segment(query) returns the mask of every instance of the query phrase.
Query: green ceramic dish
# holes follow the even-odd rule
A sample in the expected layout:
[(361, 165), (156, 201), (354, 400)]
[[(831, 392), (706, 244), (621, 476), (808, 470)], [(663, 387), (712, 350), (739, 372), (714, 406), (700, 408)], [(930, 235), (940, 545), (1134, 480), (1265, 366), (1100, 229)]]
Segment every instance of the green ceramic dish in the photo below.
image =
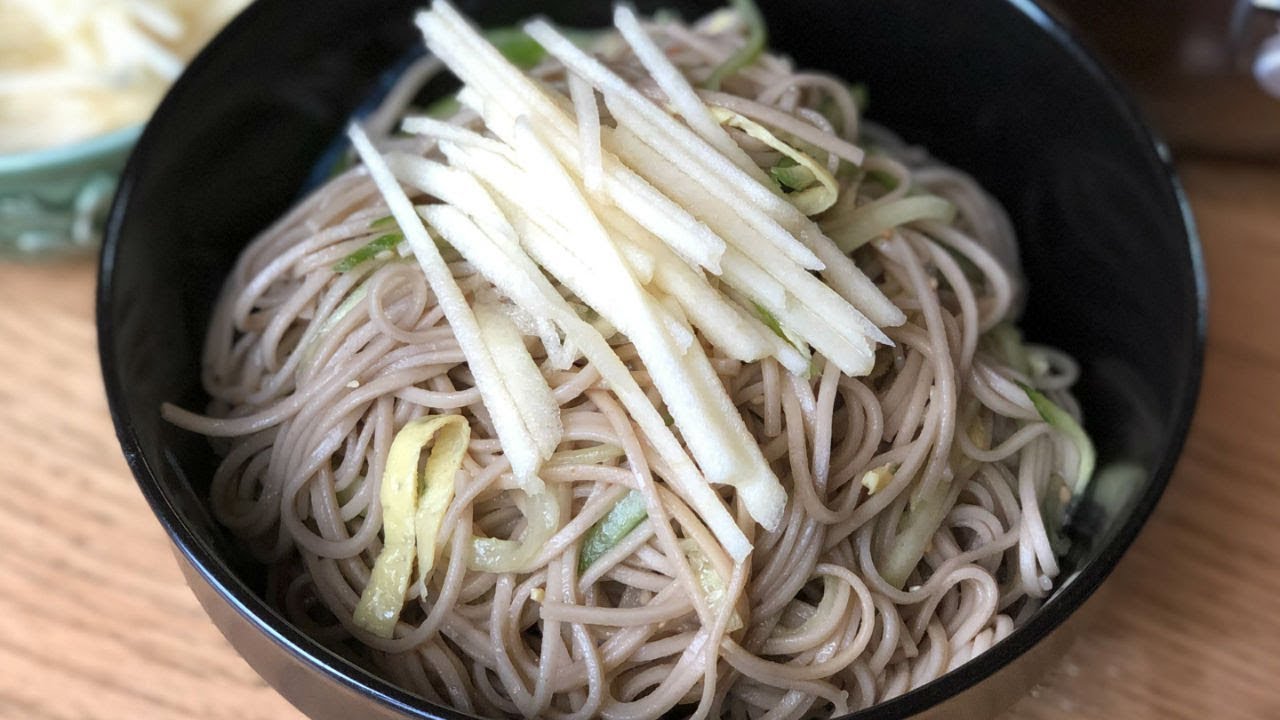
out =
[(0, 257), (32, 258), (93, 250), (97, 247), (103, 222), (112, 199), (117, 178), (142, 129), (140, 124), (88, 139), (43, 150), (0, 155)]

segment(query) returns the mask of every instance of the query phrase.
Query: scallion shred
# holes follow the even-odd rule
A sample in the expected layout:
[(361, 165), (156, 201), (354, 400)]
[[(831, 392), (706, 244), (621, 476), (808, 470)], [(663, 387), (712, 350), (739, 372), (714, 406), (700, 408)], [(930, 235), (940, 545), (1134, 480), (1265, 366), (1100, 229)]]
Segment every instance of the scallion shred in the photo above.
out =
[[(793, 188), (787, 199), (805, 215), (816, 215), (825, 211), (835, 204), (839, 195), (839, 185), (830, 171), (810, 155), (789, 142), (780, 138), (771, 130), (749, 118), (723, 107), (711, 107), (710, 112), (718, 122), (738, 129), (778, 151), (805, 171), (812, 182), (803, 183), (803, 188)], [(799, 170), (792, 174), (783, 164), (783, 172), (791, 176), (795, 184), (800, 184)]]
[(786, 191), (800, 191), (812, 185), (818, 178), (806, 167), (799, 164), (793, 159), (789, 157), (785, 157), (770, 169), (770, 176)]
[(1027, 377), (1031, 377), (1031, 364), (1019, 329), (1010, 322), (1001, 322), (994, 326), (985, 336), (991, 350), (996, 356)]
[(897, 189), (899, 183), (899, 179), (891, 173), (881, 170), (874, 169), (865, 171), (865, 178), (870, 181), (878, 183), (890, 192)]
[(767, 43), (767, 29), (762, 15), (753, 0), (732, 0), (732, 5), (747, 26), (748, 34), (746, 43), (714, 70), (705, 83), (705, 87), (712, 90), (718, 90), (724, 80), (756, 61), (764, 51)]
[(448, 119), (455, 115), (463, 107), (455, 93), (438, 98), (430, 103), (423, 111), (426, 116), (438, 119)]
[(1076, 419), (1041, 392), (1025, 384), (1020, 385), (1043, 420), (1064, 435), (1075, 446), (1077, 457), (1077, 476), (1072, 491), (1073, 495), (1081, 495), (1093, 474), (1096, 462), (1096, 451), (1090, 438)]
[(371, 260), (381, 253), (394, 250), (405, 239), (403, 234), (397, 232), (382, 235), (348, 255), (333, 265), (333, 270), (340, 273), (349, 272), (367, 261)]
[(522, 30), (516, 27), (502, 27), (488, 30), (484, 33), (486, 39), (510, 62), (520, 68), (526, 70), (533, 68), (546, 56), (546, 50)]

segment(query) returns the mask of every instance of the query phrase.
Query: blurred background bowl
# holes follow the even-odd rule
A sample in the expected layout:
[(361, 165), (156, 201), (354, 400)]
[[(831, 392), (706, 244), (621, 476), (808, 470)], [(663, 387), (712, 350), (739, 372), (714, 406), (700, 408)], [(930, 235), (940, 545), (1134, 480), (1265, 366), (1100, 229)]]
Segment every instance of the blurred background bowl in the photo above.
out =
[(91, 250), (97, 247), (103, 223), (114, 192), (119, 174), (142, 129), (141, 123), (87, 139), (43, 149), (0, 155), (0, 257), (32, 258)]
[[(1030, 1), (1004, 0), (940, 3), (930, 0), (762, 1), (774, 46), (806, 66), (828, 70), (870, 86), (870, 116), (976, 176), (1008, 208), (1019, 234), (1030, 291), (1024, 328), (1031, 339), (1061, 346), (1082, 361), (1079, 395), (1103, 468), (1077, 515), (1067, 573), (1052, 598), (1005, 642), (942, 678), (855, 716), (867, 720), (910, 717), (989, 718), (1022, 695), (1066, 646), (1085, 605), (1128, 548), (1162, 493), (1186, 434), (1199, 385), (1205, 327), (1205, 280), (1192, 222), (1166, 153), (1116, 84), (1061, 26)], [(188, 582), (216, 625), (263, 677), (312, 718), (457, 718), (369, 673), (303, 634), (263, 600), (263, 573), (210, 517), (205, 496), (216, 458), (205, 440), (165, 424), (158, 415), (162, 400), (203, 408), (199, 361), (205, 328), (215, 295), (241, 248), (299, 197), (320, 158), (340, 135), (352, 112), (419, 41), (409, 19), (421, 0), (330, 2), (321, 13), (304, 0), (260, 0), (229, 26), (196, 60), (162, 103), (128, 163), (108, 224), (100, 267), (98, 303), (99, 342), (105, 384), (120, 443), (140, 486), (170, 538)], [(537, 12), (577, 27), (607, 24), (609, 2), (473, 1), (461, 8), (487, 26), (505, 25)], [(667, 6), (693, 17), (714, 3), (663, 0), (636, 3), (643, 12)]]

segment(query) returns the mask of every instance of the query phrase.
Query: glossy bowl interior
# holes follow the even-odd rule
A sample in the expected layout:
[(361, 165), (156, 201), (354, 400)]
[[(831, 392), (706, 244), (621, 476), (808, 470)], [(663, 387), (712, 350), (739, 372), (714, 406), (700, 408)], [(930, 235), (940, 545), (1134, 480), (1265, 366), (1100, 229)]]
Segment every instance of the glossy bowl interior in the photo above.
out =
[[(989, 717), (1032, 679), (1049, 637), (1094, 592), (1138, 532), (1164, 487), (1185, 435), (1198, 389), (1205, 321), (1205, 281), (1191, 221), (1167, 157), (1118, 88), (1060, 27), (1030, 2), (995, 0), (940, 4), (931, 0), (765, 1), (773, 43), (805, 65), (869, 83), (871, 116), (976, 176), (1010, 211), (1021, 239), (1030, 292), (1023, 328), (1031, 338), (1061, 346), (1081, 360), (1085, 372), (1078, 392), (1104, 465), (1122, 462), (1130, 471), (1108, 472), (1077, 510), (1068, 578), (1039, 612), (994, 649), (937, 681), (855, 716), (868, 719), (911, 716)], [(306, 0), (261, 0), (230, 25), (190, 67), (151, 121), (123, 175), (103, 247), (98, 302), (101, 359), (108, 397), (121, 443), (140, 486), (172, 540), (187, 579), (214, 621), (252, 665), (293, 702), (315, 718), (453, 718), (461, 715), (425, 703), (354, 666), (300, 633), (261, 600), (262, 574), (211, 519), (204, 502), (215, 459), (206, 441), (161, 422), (157, 409), (163, 400), (201, 408), (200, 349), (212, 302), (239, 249), (290, 205), (355, 108), (417, 41), (409, 20), (420, 0), (330, 2), (319, 12)], [(505, 24), (541, 11), (568, 25), (601, 25), (609, 19), (607, 2), (469, 1), (461, 8), (486, 25)], [(637, 2), (642, 11), (671, 6), (690, 17), (713, 7), (709, 2)]]

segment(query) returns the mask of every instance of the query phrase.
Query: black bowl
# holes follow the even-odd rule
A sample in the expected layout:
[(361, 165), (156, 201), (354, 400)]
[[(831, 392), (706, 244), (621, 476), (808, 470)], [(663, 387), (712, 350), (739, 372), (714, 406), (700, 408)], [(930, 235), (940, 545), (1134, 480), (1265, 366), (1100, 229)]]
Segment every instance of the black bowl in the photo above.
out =
[[(942, 4), (933, 0), (763, 1), (774, 45), (793, 54), (798, 63), (869, 83), (872, 116), (974, 175), (1008, 207), (1019, 233), (1031, 292), (1023, 325), (1030, 337), (1063, 347), (1082, 361), (1085, 373), (1078, 392), (1104, 462), (1137, 461), (1145, 470), (1124, 483), (1100, 483), (1076, 514), (1072, 575), (1038, 613), (994, 649), (935, 682), (853, 717), (988, 717), (1020, 696), (1064, 643), (1063, 626), (1111, 571), (1152, 510), (1165, 485), (1189, 424), (1199, 383), (1205, 325), (1205, 279), (1188, 209), (1166, 155), (1119, 88), (1061, 27), (1031, 2), (992, 0)], [(102, 253), (98, 305), (101, 361), (111, 410), (122, 447), (143, 492), (172, 540), (189, 584), (215, 623), (258, 673), (314, 718), (456, 718), (462, 715), (430, 705), (347, 662), (292, 627), (261, 597), (262, 574), (212, 521), (204, 502), (215, 459), (206, 441), (161, 422), (157, 409), (164, 400), (202, 408), (199, 361), (205, 327), (216, 292), (241, 247), (294, 200), (352, 112), (417, 41), (409, 17), (424, 0), (369, 0), (318, 4), (311, 0), (258, 0), (198, 57), (162, 104), (128, 164), (113, 208)], [(461, 9), (487, 25), (506, 24), (539, 11), (577, 27), (607, 23), (608, 4), (541, 0), (466, 1)], [(710, 3), (686, 0), (639, 2), (641, 11), (671, 6), (689, 16), (710, 9)]]

